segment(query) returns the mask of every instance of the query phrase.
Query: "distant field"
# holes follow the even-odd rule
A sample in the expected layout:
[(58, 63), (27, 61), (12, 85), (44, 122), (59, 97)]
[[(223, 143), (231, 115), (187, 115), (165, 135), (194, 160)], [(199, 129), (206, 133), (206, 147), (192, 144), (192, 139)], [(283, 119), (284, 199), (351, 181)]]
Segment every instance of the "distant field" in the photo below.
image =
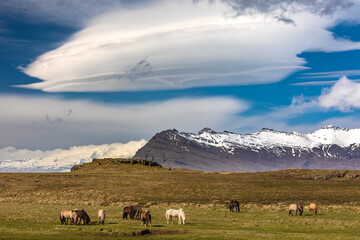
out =
[[(139, 204), (151, 210), (153, 217), (153, 225), (147, 238), (198, 239), (354, 239), (360, 236), (360, 188), (359, 171), (309, 170), (289, 170), (259, 173), (208, 173), (184, 170), (171, 170), (163, 168), (129, 164), (115, 165), (103, 163), (100, 167), (90, 164), (77, 171), (69, 173), (33, 173), (29, 174), (5, 173), (0, 174), (0, 239), (53, 239), (68, 238), (79, 239), (83, 238), (96, 239), (100, 236), (106, 236), (106, 239), (123, 238), (139, 234), (144, 229), (138, 220), (122, 220), (122, 207), (131, 204)], [(92, 221), (96, 221), (97, 210), (102, 208), (107, 211), (108, 217), (104, 226), (93, 224), (89, 226), (60, 226), (59, 215), (60, 209), (72, 209), (83, 208), (90, 214)], [(299, 217), (288, 217), (286, 207), (289, 203), (302, 202), (306, 205), (312, 201), (320, 203), (319, 216), (310, 216), (305, 208), (307, 216)], [(184, 207), (187, 217), (187, 224), (183, 226), (176, 225), (167, 226), (164, 215), (168, 207)], [(237, 199), (241, 205), (241, 213), (229, 213), (226, 207), (230, 199)]]

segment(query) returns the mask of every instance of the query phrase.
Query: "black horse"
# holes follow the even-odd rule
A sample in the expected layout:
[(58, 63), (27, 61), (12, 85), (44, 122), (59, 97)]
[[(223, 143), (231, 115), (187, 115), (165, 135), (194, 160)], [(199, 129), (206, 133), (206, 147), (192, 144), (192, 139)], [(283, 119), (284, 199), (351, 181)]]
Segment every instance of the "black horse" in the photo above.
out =
[(239, 202), (235, 200), (231, 200), (229, 207), (231, 213), (232, 212), (234, 211), (234, 207), (236, 212), (240, 212)]

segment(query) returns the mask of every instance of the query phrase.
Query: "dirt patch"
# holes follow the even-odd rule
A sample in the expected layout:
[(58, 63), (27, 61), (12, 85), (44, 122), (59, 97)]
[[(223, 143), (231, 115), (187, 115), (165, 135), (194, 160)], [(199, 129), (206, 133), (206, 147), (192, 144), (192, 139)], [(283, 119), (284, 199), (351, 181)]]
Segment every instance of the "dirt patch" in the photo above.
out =
[(155, 235), (174, 235), (183, 234), (186, 232), (182, 230), (153, 230), (145, 229), (138, 233), (138, 235), (142, 236)]

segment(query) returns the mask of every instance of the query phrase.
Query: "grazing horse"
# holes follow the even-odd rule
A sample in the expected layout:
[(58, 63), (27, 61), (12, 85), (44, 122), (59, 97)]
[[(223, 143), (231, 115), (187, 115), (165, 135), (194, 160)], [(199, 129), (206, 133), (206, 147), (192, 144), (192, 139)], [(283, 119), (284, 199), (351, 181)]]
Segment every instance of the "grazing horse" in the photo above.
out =
[(302, 216), (303, 212), (303, 205), (301, 204), (290, 204), (289, 207), (289, 216), (292, 215), (293, 217), (293, 212), (297, 213), (296, 214), (296, 217), (299, 211), (299, 216)]
[(83, 210), (85, 209), (80, 210), (78, 209), (74, 209), (76, 210), (72, 210), (75, 214), (76, 212), (76, 217), (74, 221), (75, 225), (77, 225), (79, 220), (79, 224), (81, 224), (81, 220), (83, 220), (83, 224), (86, 225), (90, 223), (90, 218), (88, 214)]
[(239, 202), (235, 200), (232, 200), (230, 203), (229, 207), (230, 211), (231, 212), (235, 211), (234, 210), (235, 207), (236, 212), (240, 212)]
[(135, 213), (135, 209), (131, 206), (127, 206), (123, 208), (123, 219), (127, 219), (129, 215), (130, 219), (134, 219)]
[(178, 224), (181, 224), (181, 220), (184, 225), (185, 223), (185, 214), (182, 208), (178, 209), (180, 210), (170, 209), (166, 211), (166, 216), (167, 224), (169, 224), (169, 220), (171, 221), (171, 225), (173, 223), (172, 218), (174, 217), (178, 217), (179, 219)]
[(71, 211), (70, 215), (71, 223), (71, 224), (75, 224), (76, 225), (77, 224), (77, 220), (78, 216), (76, 212), (72, 210)]
[(134, 217), (137, 217), (135, 218), (140, 219), (141, 214), (142, 210), (142, 207), (138, 205), (136, 206), (130, 206), (131, 209), (134, 215)]
[(316, 216), (317, 215), (317, 211), (318, 205), (317, 203), (310, 203), (309, 207), (309, 211), (311, 215), (313, 210), (313, 212)]
[(106, 215), (105, 210), (102, 210), (102, 209), (98, 211), (99, 224), (102, 224), (103, 226), (105, 219)]
[(148, 228), (149, 223), (151, 227), (151, 214), (149, 210), (143, 210), (141, 214), (141, 227), (144, 223), (146, 228), (147, 226)]
[(63, 224), (67, 224), (69, 219), (70, 219), (72, 223), (72, 217), (71, 215), (72, 211), (70, 210), (62, 210), (60, 213), (60, 217), (61, 225)]

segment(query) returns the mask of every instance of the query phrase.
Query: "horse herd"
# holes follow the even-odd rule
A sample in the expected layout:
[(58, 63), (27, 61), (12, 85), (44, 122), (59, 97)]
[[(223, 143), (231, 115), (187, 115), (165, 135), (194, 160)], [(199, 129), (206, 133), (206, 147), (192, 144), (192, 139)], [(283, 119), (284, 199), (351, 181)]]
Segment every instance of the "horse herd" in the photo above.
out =
[[(60, 213), (60, 220), (61, 224), (68, 224), (70, 219), (70, 224), (76, 225), (81, 224), (81, 220), (85, 226), (90, 223), (90, 218), (84, 209), (79, 210), (78, 208), (73, 210), (62, 210)], [(145, 224), (145, 227), (151, 226), (151, 215), (150, 210), (143, 210), (141, 206), (127, 206), (123, 208), (123, 219), (128, 219), (128, 217), (132, 219), (136, 218), (141, 220), (141, 225)], [(175, 217), (179, 217), (179, 224), (185, 224), (185, 211), (181, 208), (177, 210), (173, 209), (168, 209), (165, 214), (166, 219), (168, 224)], [(106, 214), (105, 210), (101, 209), (98, 213), (99, 224), (104, 224), (105, 220)]]
[[(84, 209), (75, 209), (73, 210), (62, 210), (60, 213), (60, 220), (61, 224), (68, 224), (70, 219), (70, 223), (75, 225), (83, 223), (85, 225), (90, 223), (90, 218)], [(151, 226), (151, 215), (150, 210), (143, 210), (141, 206), (127, 206), (123, 208), (123, 219), (132, 219), (136, 218), (141, 220), (141, 225), (145, 224), (145, 227)], [(181, 208), (177, 210), (173, 209), (168, 209), (165, 214), (167, 225), (169, 222), (173, 223), (173, 218), (178, 218), (178, 224), (185, 224), (185, 211)], [(297, 216), (298, 212), (301, 217), (305, 208), (302, 203), (298, 204), (290, 204), (288, 209), (289, 215), (293, 216), (293, 212)], [(240, 205), (238, 201), (232, 200), (230, 203), (229, 208), (230, 212), (240, 212)], [(106, 214), (105, 210), (101, 209), (98, 213), (99, 224), (104, 224), (105, 220)], [(310, 214), (317, 214), (318, 208), (318, 203), (310, 203), (309, 208)]]
[[(299, 216), (302, 216), (304, 209), (304, 207), (302, 203), (298, 204), (290, 204), (289, 207), (289, 215), (293, 216), (294, 211), (295, 213), (296, 217), (299, 211)], [(309, 206), (309, 210), (310, 214), (314, 214), (317, 215), (318, 205), (317, 203), (310, 203)]]
[[(295, 213), (296, 217), (299, 212), (299, 216), (302, 216), (304, 209), (304, 207), (302, 203), (298, 203), (300, 204), (290, 204), (288, 209), (289, 213), (289, 215), (293, 216), (294, 211)], [(231, 200), (230, 203), (229, 208), (230, 212), (233, 212), (234, 210), (238, 212), (240, 212), (239, 202), (235, 200)], [(317, 203), (310, 203), (309, 206), (309, 210), (310, 214), (314, 214), (317, 215), (318, 205)]]

